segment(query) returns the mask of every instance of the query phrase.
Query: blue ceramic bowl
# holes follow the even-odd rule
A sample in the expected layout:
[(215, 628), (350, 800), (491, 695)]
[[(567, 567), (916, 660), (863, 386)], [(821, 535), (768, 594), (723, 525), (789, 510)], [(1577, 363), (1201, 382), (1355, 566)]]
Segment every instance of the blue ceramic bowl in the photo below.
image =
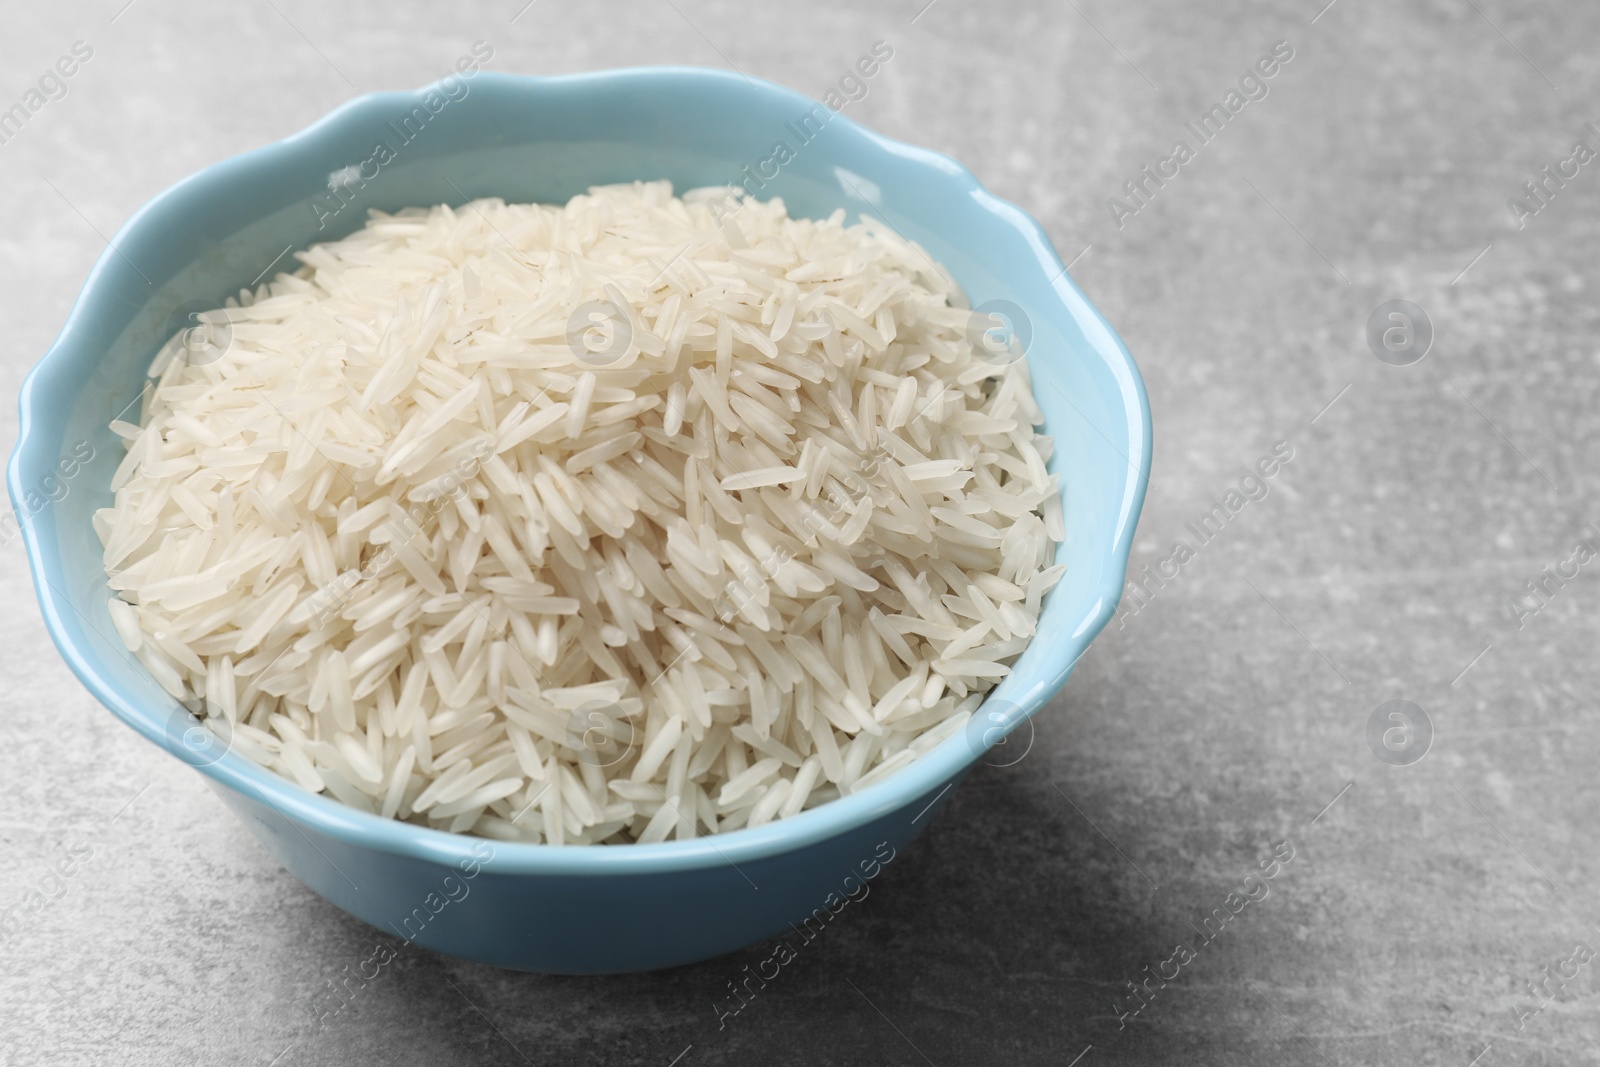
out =
[[(134, 215), (99, 260), (59, 337), (21, 390), (21, 430), (7, 476), (47, 627), (69, 666), (103, 704), (142, 735), (194, 766), (279, 861), (321, 896), (377, 928), (459, 957), (536, 972), (587, 973), (645, 970), (707, 958), (767, 938), (815, 913), (817, 922), (926, 826), (958, 780), (1056, 692), (1116, 606), (1148, 477), (1152, 431), (1144, 385), (1123, 343), (1072, 281), (1039, 225), (947, 157), (886, 139), (780, 86), (717, 71), (668, 67), (544, 79), (484, 73), (415, 91), (363, 95), (296, 136), (213, 166), (164, 192)], [(136, 419), (149, 358), (194, 308), (214, 306), (264, 274), (295, 265), (288, 252), (359, 228), (369, 207), (387, 210), (495, 195), (511, 201), (563, 201), (595, 184), (664, 177), (683, 189), (744, 181), (760, 197), (782, 196), (794, 216), (824, 217), (837, 208), (881, 217), (947, 265), (975, 302), (1008, 301), (1016, 333), (1030, 336), (1030, 362), (1064, 488), (1067, 573), (1045, 601), (1039, 634), (975, 719), (975, 726), (885, 782), (786, 820), (703, 840), (631, 846), (573, 847), (494, 843), (367, 815), (300, 788), (214, 742), (121, 647), (107, 613), (108, 590), (90, 515), (110, 502), (109, 479), (122, 453), (106, 424), (121, 412)], [(786, 163), (773, 162), (779, 140), (792, 150)]]

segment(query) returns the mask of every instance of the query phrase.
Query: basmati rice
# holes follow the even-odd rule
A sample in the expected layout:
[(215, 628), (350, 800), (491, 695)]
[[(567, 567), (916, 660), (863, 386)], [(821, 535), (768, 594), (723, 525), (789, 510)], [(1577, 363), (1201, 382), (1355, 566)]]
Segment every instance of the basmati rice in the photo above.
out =
[(364, 810), (445, 830), (552, 844), (627, 843), (694, 837), (789, 817), (892, 776), (958, 730), (1033, 635), (1064, 523), (1025, 363), (978, 350), (964, 296), (941, 266), (880, 222), (789, 219), (783, 205), (653, 182), (595, 188), (560, 207), (497, 201), (372, 213), (364, 230), (298, 254), (301, 267), (230, 299), (206, 321), (229, 324), (227, 348), (190, 361), (180, 333), (157, 354), (140, 425), (113, 424), (129, 451), (113, 478), (114, 505), (97, 513), (117, 635), (158, 683), (247, 754), (298, 784)]

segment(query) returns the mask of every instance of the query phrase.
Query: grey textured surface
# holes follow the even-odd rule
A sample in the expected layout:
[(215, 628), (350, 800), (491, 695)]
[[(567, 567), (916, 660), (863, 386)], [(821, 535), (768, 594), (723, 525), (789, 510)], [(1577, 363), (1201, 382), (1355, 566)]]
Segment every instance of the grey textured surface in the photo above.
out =
[[(299, 129), (358, 91), (417, 85), (438, 75), (477, 38), (493, 44), (492, 69), (545, 74), (651, 62), (733, 66), (820, 97), (879, 38), (896, 53), (848, 113), (891, 135), (948, 151), (1045, 224), (1081, 284), (1123, 334), (1146, 374), (1157, 426), (1155, 473), (1133, 561), (1156, 568), (1180, 539), (1199, 550), (1141, 609), (1111, 624), (1045, 715), (1024, 760), (974, 774), (927, 832), (832, 929), (722, 1030), (713, 1007), (763, 947), (667, 973), (581, 980), (505, 973), (409, 949), (320, 1033), (313, 1022), (328, 982), (392, 941), (304, 890), (256, 846), (194, 773), (133, 736), (74, 683), (39, 623), (19, 542), (0, 545), (0, 712), (8, 756), (0, 785), (0, 910), (43, 886), (57, 897), (0, 947), (0, 1063), (49, 1063), (700, 1063), (1561, 1064), (1597, 1061), (1596, 963), (1581, 966), (1536, 1016), (1525, 984), (1559, 972), (1580, 941), (1597, 947), (1594, 693), (1600, 595), (1589, 565), (1519, 627), (1511, 603), (1600, 521), (1595, 164), (1584, 167), (1519, 229), (1505, 202), (1600, 120), (1600, 11), (1589, 5), (1458, 0), (1195, 4), (899, 2), (867, 9), (673, 0), (569, 7), (552, 1), (346, 8), (297, 0), (103, 2), (8, 6), (0, 39), (0, 109), (82, 38), (95, 55), (0, 153), (0, 281), (8, 295), (0, 389), (10, 395), (58, 328), (104, 240), (147, 198), (199, 167)], [(1159, 967), (1279, 840), (1295, 858), (1135, 1016), (1125, 983)], [(1400, 368), (1375, 359), (1363, 332), (1376, 306), (1403, 297), (1424, 307), (1437, 335), (1426, 359)], [(1398, 697), (1422, 706), (1436, 731), (1430, 752), (1407, 767), (1380, 762), (1366, 739), (1373, 709)], [(1281, 39), (1295, 55), (1209, 145), (1183, 130)], [(1206, 545), (1187, 530), (1281, 440), (1294, 458)], [(1182, 138), (1196, 155), (1119, 229), (1106, 201)], [(75, 845), (93, 856), (58, 883), (47, 871)]]

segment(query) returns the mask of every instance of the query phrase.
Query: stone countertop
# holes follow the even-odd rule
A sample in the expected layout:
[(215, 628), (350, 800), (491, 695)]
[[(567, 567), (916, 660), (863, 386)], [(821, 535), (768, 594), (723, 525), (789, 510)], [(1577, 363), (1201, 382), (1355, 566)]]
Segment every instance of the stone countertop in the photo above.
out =
[[(1154, 475), (1132, 560), (1145, 589), (1100, 636), (1013, 766), (981, 768), (870, 892), (723, 1028), (714, 1007), (763, 947), (656, 975), (563, 979), (508, 973), (409, 949), (322, 1031), (312, 1016), (327, 982), (392, 940), (333, 909), (280, 869), (228, 815), (197, 774), (134, 737), (74, 683), (39, 622), (19, 541), (0, 545), (0, 708), (12, 756), (0, 780), (0, 906), (10, 907), (78, 849), (65, 889), (0, 948), (0, 1063), (434, 1064), (439, 1063), (774, 1064), (1567, 1064), (1600, 1058), (1595, 970), (1578, 946), (1599, 945), (1594, 722), (1600, 598), (1586, 546), (1600, 542), (1596, 227), (1600, 180), (1572, 146), (1600, 147), (1600, 8), (1483, 0), (1186, 3), (743, 5), (705, 0), (596, 5), (469, 3), (450, 13), (419, 2), (351, 7), (294, 0), (99, 0), (8, 9), (0, 42), (0, 111), (81, 41), (93, 54), (0, 150), (0, 263), (9, 329), (0, 382), (13, 395), (111, 235), (147, 198), (201, 166), (298, 130), (357, 92), (431, 81), (480, 38), (498, 70), (546, 74), (661, 62), (733, 67), (821, 97), (880, 39), (895, 52), (847, 112), (889, 135), (949, 152), (1043, 222), (1078, 282), (1124, 335), (1147, 380), (1156, 424)], [(1396, 299), (1422, 308), (1392, 353), (1366, 336)], [(1125, 982), (1177, 971), (1138, 1011)], [(1214, 104), (1237, 109), (1220, 133), (1199, 126)], [(1273, 452), (1292, 456), (1265, 479), (1252, 473)], [(1244, 77), (1278, 47), (1272, 78)]]

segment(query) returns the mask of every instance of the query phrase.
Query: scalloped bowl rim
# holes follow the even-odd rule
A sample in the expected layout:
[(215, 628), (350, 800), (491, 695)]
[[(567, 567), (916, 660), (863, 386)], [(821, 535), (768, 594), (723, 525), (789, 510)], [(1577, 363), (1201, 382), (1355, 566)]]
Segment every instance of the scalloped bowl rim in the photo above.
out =
[[(1025, 712), (1012, 727), (1033, 716), (1062, 685), (1088, 645), (1110, 619), (1121, 595), (1133, 533), (1148, 483), (1152, 434), (1148, 401), (1141, 375), (1117, 333), (1074, 283), (1039, 223), (1023, 209), (990, 193), (966, 167), (947, 155), (887, 137), (836, 113), (842, 131), (875, 149), (915, 161), (962, 185), (976, 203), (1023, 235), (1065, 308), (1118, 383), (1130, 437), (1123, 445), (1131, 464), (1102, 583), (1057, 649), (1061, 659), (1011, 698)], [(610, 846), (556, 846), (494, 840), (496, 869), (505, 874), (589, 875), (678, 871), (734, 863), (797, 850), (869, 823), (902, 808), (968, 769), (978, 758), (959, 732), (898, 772), (863, 790), (766, 825), (682, 841)], [(28, 374), (19, 393), (19, 433), (6, 473), (14, 509), (23, 492), (23, 470), (45, 446), (42, 436), (61, 416), (35, 412), (34, 397), (50, 379), (70, 371), (69, 353), (76, 324), (93, 314), (123, 238), (193, 191), (227, 183), (235, 172), (321, 138), (335, 138), (346, 123), (384, 104), (419, 100), (440, 82), (415, 89), (361, 94), (298, 132), (211, 165), (171, 185), (137, 210), (100, 254), (55, 341)], [(195, 768), (216, 782), (347, 844), (450, 865), (469, 857), (476, 838), (364, 813), (322, 794), (313, 794), (231, 750), (216, 762)], [(161, 717), (127, 699), (98, 669), (94, 656), (63, 636), (61, 612), (77, 610), (48, 581), (59, 562), (49, 561), (31, 522), (19, 522), (46, 627), (71, 670), (98, 700), (140, 734), (176, 755), (175, 740), (159, 727)], [(591, 87), (626, 81), (663, 82), (692, 78), (724, 80), (732, 91), (758, 90), (807, 107), (816, 102), (774, 83), (709, 68), (672, 66), (631, 68), (547, 77), (483, 71), (473, 80), (532, 87)], [(1139, 473), (1130, 473), (1136, 455)]]

